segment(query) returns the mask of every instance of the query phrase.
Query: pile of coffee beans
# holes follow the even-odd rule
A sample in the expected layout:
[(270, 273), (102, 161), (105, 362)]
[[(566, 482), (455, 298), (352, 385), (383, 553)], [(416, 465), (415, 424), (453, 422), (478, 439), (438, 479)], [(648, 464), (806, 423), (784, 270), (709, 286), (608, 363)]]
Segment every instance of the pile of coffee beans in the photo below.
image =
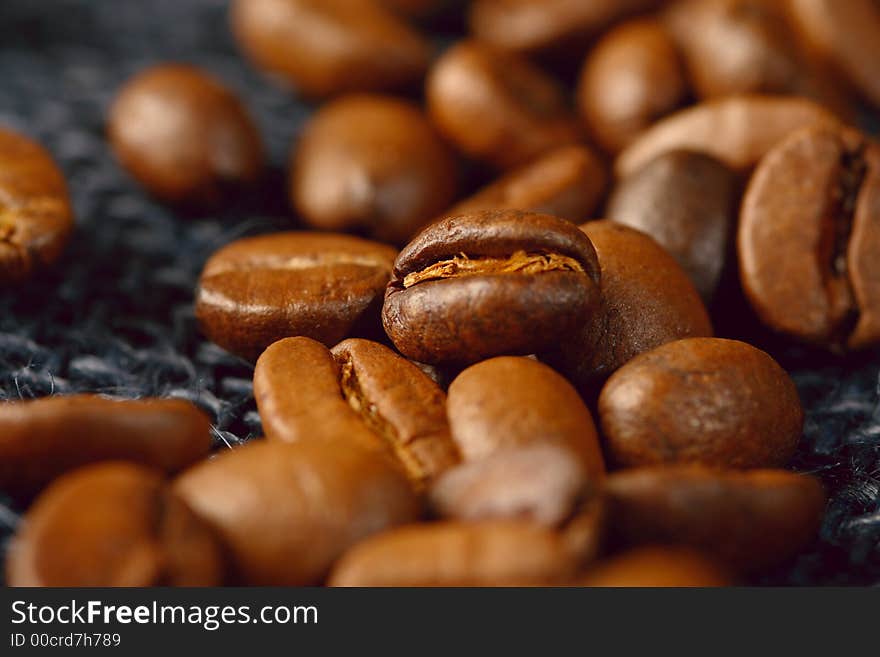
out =
[[(66, 395), (0, 404), (0, 490), (28, 509), (9, 550), (6, 581), (13, 586), (292, 585), (375, 586), (720, 586), (753, 582), (814, 542), (827, 502), (819, 479), (789, 469), (804, 431), (804, 410), (792, 378), (768, 352), (748, 343), (753, 319), (775, 336), (762, 346), (798, 344), (830, 360), (880, 347), (880, 145), (858, 128), (860, 113), (880, 106), (877, 72), (864, 64), (880, 42), (880, 8), (871, 0), (842, 3), (790, 0), (541, 0), (233, 0), (231, 28), (248, 61), (315, 107), (291, 148), (286, 185), (278, 185), (305, 228), (233, 240), (208, 258), (192, 296), (200, 329), (218, 347), (253, 364), (253, 389), (264, 438), (211, 457), (212, 421), (190, 401)], [(189, 64), (165, 63), (140, 72), (119, 90), (106, 115), (106, 138), (120, 165), (151, 196), (172, 208), (180, 220), (253, 199), (271, 180), (264, 141), (246, 105), (223, 81)], [(56, 265), (75, 227), (65, 179), (45, 149), (9, 129), (0, 131), (0, 285), (16, 285)], [(438, 49), (427, 28), (450, 24), (456, 41)]]

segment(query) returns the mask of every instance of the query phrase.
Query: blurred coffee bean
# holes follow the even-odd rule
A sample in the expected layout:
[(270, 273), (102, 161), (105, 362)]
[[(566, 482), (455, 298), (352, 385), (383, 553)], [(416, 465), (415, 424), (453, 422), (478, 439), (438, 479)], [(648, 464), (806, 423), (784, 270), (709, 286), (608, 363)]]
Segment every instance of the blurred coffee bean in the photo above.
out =
[(644, 588), (723, 587), (730, 586), (735, 583), (724, 567), (701, 553), (681, 547), (644, 547), (628, 551), (599, 563), (584, 576), (577, 580), (576, 585), (587, 587)]

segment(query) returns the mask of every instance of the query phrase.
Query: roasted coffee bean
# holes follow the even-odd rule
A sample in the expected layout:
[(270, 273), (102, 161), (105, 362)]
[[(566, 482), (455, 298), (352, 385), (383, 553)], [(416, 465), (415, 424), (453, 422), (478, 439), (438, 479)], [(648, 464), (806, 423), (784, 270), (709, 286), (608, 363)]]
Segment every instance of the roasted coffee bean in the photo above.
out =
[(662, 0), (477, 0), (473, 3), (470, 18), (471, 31), (480, 39), (503, 49), (530, 52), (552, 48), (562, 42), (579, 41), (584, 42), (599, 33), (618, 20), (637, 12), (651, 10), (660, 4)]
[(386, 242), (405, 243), (424, 225), (449, 206), (455, 195), (457, 170), (453, 157), (432, 126), (416, 107), (406, 102), (382, 96), (354, 95), (338, 100), (320, 109), (306, 126), (291, 158), (290, 194), (293, 205), (308, 224), (321, 229), (342, 231), (355, 229)]
[(622, 24), (603, 37), (590, 53), (585, 62), (578, 86), (577, 94), (581, 117), (598, 143), (609, 152), (616, 153), (625, 147), (657, 120), (671, 113), (684, 103), (688, 95), (688, 84), (679, 52), (666, 30), (655, 20), (641, 19)]
[(722, 566), (701, 553), (681, 547), (645, 547), (632, 550), (599, 563), (586, 575), (577, 581), (577, 586), (592, 587), (639, 588), (724, 587), (733, 585), (735, 582)]
[(607, 218), (647, 233), (669, 252), (686, 272), (706, 303), (712, 300), (732, 247), (740, 190), (739, 180), (735, 173), (712, 156), (691, 151), (670, 151), (659, 156), (625, 179), (616, 187), (606, 209)]
[(10, 549), (7, 567), (7, 579), (10, 586), (70, 587), (220, 586), (224, 583), (225, 567), (222, 549), (213, 533), (164, 482), (159, 472), (132, 464), (115, 462), (94, 465), (71, 472), (55, 482), (41, 495), (28, 512)]
[(607, 456), (618, 466), (697, 463), (738, 468), (774, 467), (783, 465), (792, 457), (801, 435), (803, 413), (794, 383), (785, 371), (767, 354), (743, 342), (712, 338), (692, 338), (669, 343), (636, 357), (613, 375), (602, 390), (599, 400), (599, 412)]
[(862, 93), (868, 99), (880, 107), (880, 78), (877, 74), (877, 63), (880, 59), (880, 5), (874, 0), (790, 0), (787, 5), (794, 22), (809, 45), (819, 56), (830, 59)]
[(187, 471), (175, 483), (176, 490), (221, 536), (231, 557), (235, 582), (246, 585), (301, 586), (319, 584), (337, 558), (349, 547), (361, 539), (395, 525), (415, 521), (420, 511), (418, 501), (402, 470), (392, 461), (375, 452), (341, 441), (302, 440), (294, 444), (256, 442), (222, 454)]
[(599, 275), (595, 252), (588, 238), (572, 223), (552, 216), (513, 211), (489, 211), (444, 219), (426, 228), (399, 253), (385, 297), (383, 320), (386, 332), (403, 355), (425, 363), (469, 363), (500, 354), (531, 354), (545, 350), (576, 330), (597, 307)]
[(254, 377), (254, 393), (267, 437), (273, 440), (295, 442), (310, 439), (324, 440), (343, 439), (376, 449), (388, 450), (396, 456), (417, 488), (421, 489), (446, 469), (458, 462), (458, 451), (451, 438), (445, 411), (446, 394), (414, 365), (383, 345), (365, 340), (351, 339), (340, 343), (331, 351), (321, 344), (306, 337), (283, 339), (269, 347), (257, 361)]
[(52, 264), (59, 258), (73, 229), (73, 213), (65, 179), (49, 155), (42, 147), (20, 135), (0, 127), (0, 285), (23, 281), (36, 271)]
[(486, 162), (500, 169), (507, 169), (525, 164), (547, 151), (580, 140), (580, 131), (577, 120), (569, 107), (562, 88), (551, 78), (526, 60), (516, 55), (503, 53), (481, 43), (466, 40), (450, 48), (435, 64), (428, 78), (426, 94), (430, 116), (443, 134), (462, 152), (469, 157)]
[(552, 445), (561, 447), (578, 456), (584, 470), (589, 477), (600, 479), (604, 471), (604, 463), (591, 414), (574, 388), (562, 376), (546, 365), (532, 359), (517, 357), (499, 357), (470, 366), (454, 380), (449, 389), (447, 409), (452, 435), (465, 461), (478, 460), (489, 456), (499, 450), (517, 446)]
[(368, 336), (380, 332), (378, 319), (381, 296), (388, 281), (396, 251), (388, 246), (346, 235), (299, 232), (286, 232), (241, 239), (219, 250), (209, 259), (202, 272), (196, 302), (196, 313), (204, 333), (218, 345), (246, 358), (255, 359), (267, 346), (284, 337), (309, 336), (330, 346), (350, 335)]
[(300, 92), (311, 97), (321, 97), (346, 92), (387, 90), (415, 82), (424, 74), (430, 60), (430, 47), (425, 39), (376, 0), (235, 0), (230, 11), (233, 30), (241, 47), (256, 65), (284, 78)]
[(174, 473), (207, 456), (211, 446), (210, 421), (206, 415), (190, 403), (181, 400), (163, 399), (118, 401), (91, 395), (75, 395), (64, 397), (51, 397), (38, 400), (0, 403), (0, 490), (18, 500), (26, 502), (54, 479), (67, 471), (98, 461), (127, 460), (155, 468), (166, 473)]
[(818, 127), (798, 132), (773, 150), (760, 164), (747, 189), (741, 213), (738, 245), (742, 286), (762, 320), (771, 328), (802, 340), (839, 349), (860, 349), (880, 343), (880, 189), (880, 146), (855, 131)]
[(474, 523), (445, 522), (404, 526), (372, 537), (360, 543), (346, 553), (335, 566), (329, 580), (331, 586), (356, 587), (421, 587), (550, 585), (564, 581), (575, 572), (578, 562), (562, 534), (526, 522), (509, 520)]
[(264, 165), (264, 154), (259, 135), (248, 113), (233, 93), (212, 77), (193, 67), (181, 65), (162, 65), (147, 70), (128, 82), (119, 93), (110, 111), (108, 123), (109, 136), (116, 154), (123, 166), (149, 191), (161, 200), (197, 208), (215, 206), (259, 179)]
[(643, 544), (672, 543), (691, 546), (715, 557), (739, 571), (752, 571), (774, 566), (795, 555), (815, 538), (825, 508), (825, 494), (822, 486), (815, 478), (780, 470), (727, 471), (696, 465), (658, 466), (628, 470), (612, 474), (607, 480), (606, 489), (609, 499), (611, 523), (616, 539), (625, 544)]
[(618, 178), (626, 178), (661, 154), (671, 150), (692, 150), (706, 153), (715, 157), (736, 171), (750, 171), (764, 155), (787, 136), (798, 129), (820, 123), (839, 124), (834, 114), (820, 105), (805, 98), (748, 94), (708, 101), (675, 113), (657, 122), (620, 153), (614, 166)]
[(663, 344), (686, 337), (712, 336), (712, 327), (706, 309), (688, 276), (669, 254), (649, 236), (637, 230), (608, 221), (598, 221), (585, 224), (581, 228), (594, 243), (601, 270), (601, 306), (582, 326), (581, 332), (563, 343), (557, 352), (547, 357), (587, 393), (591, 394), (611, 374), (635, 356)]
[(531, 162), (508, 173), (446, 212), (444, 216), (455, 216), (485, 210), (512, 209), (552, 215), (577, 223), (591, 218), (604, 193), (608, 178), (604, 164), (591, 150), (584, 146), (570, 145), (553, 150)]
[(379, 0), (380, 4), (384, 5), (396, 12), (402, 15), (420, 19), (433, 16), (441, 12), (454, 7), (462, 3), (462, 0)]

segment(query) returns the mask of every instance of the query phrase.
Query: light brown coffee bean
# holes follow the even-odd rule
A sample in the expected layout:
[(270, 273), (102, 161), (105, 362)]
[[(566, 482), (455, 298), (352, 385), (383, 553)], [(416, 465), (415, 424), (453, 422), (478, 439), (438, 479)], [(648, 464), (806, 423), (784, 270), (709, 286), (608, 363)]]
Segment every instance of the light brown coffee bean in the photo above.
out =
[(37, 144), (18, 134), (0, 127), (0, 285), (24, 281), (34, 273), (53, 264), (60, 256), (66, 246), (74, 225), (73, 213), (65, 179), (47, 152)]
[(113, 148), (122, 165), (151, 193), (162, 200), (195, 208), (214, 207), (258, 181), (264, 166), (264, 153), (257, 130), (246, 110), (235, 95), (214, 78), (194, 67), (182, 65), (162, 65), (148, 69), (127, 82), (112, 105), (108, 120), (108, 133)]
[(449, 206), (455, 195), (457, 171), (452, 155), (428, 121), (416, 107), (406, 102), (382, 96), (355, 95), (345, 97), (322, 107), (309, 121), (291, 155), (290, 197), (295, 208), (308, 224), (319, 229), (342, 231), (358, 230), (382, 241), (404, 244), (424, 225)]
[(292, 444), (259, 441), (222, 454), (185, 472), (175, 483), (175, 489), (199, 516), (206, 520), (222, 538), (231, 558), (236, 583), (246, 585), (298, 586), (319, 584), (334, 561), (349, 547), (361, 539), (395, 525), (415, 521), (420, 512), (418, 500), (402, 472), (390, 459), (343, 441), (305, 440)]
[(642, 588), (723, 587), (734, 585), (734, 581), (722, 566), (699, 552), (679, 547), (645, 547), (632, 550), (599, 563), (586, 575), (579, 579), (576, 585), (587, 587)]
[(94, 465), (69, 473), (51, 485), (29, 510), (11, 547), (7, 565), (7, 579), (10, 586), (69, 587), (218, 586), (224, 584), (225, 566), (221, 547), (213, 533), (162, 480), (160, 473), (131, 464), (114, 462)]
[(245, 53), (256, 65), (284, 78), (300, 92), (309, 97), (320, 97), (355, 91), (377, 91), (395, 88), (417, 81), (427, 68), (430, 57), (430, 47), (424, 38), (389, 10), (373, 0), (237, 0), (232, 4), (231, 19), (234, 34)]
[(713, 338), (690, 338), (669, 343), (636, 357), (611, 376), (599, 396), (599, 412), (607, 456), (615, 464), (626, 467), (655, 464), (699, 463), (722, 467), (745, 468), (782, 466), (792, 457), (801, 436), (803, 413), (796, 388), (790, 377), (768, 354), (743, 342)]
[(22, 401), (0, 403), (0, 490), (20, 501), (27, 502), (52, 480), (66, 472), (87, 464), (111, 460), (126, 460), (155, 468), (166, 473), (174, 473), (207, 456), (211, 446), (211, 422), (205, 414), (189, 402), (169, 399), (151, 399), (118, 401), (91, 395), (72, 395)]
[(205, 334), (220, 346), (246, 358), (255, 359), (270, 344), (285, 337), (301, 335), (311, 337), (330, 346), (349, 336), (379, 334), (381, 298), (389, 279), (396, 251), (388, 246), (346, 235), (299, 232), (286, 232), (241, 239), (217, 251), (207, 262), (202, 272), (196, 299), (196, 315)]

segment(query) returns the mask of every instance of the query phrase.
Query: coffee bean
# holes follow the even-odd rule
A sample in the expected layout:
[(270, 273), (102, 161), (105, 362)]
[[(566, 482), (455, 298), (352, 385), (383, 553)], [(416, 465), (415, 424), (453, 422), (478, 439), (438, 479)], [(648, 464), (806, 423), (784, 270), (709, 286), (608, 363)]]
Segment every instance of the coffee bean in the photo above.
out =
[(651, 236), (672, 255), (687, 274), (706, 303), (712, 300), (724, 269), (728, 254), (732, 249), (732, 241), (739, 201), (740, 185), (736, 174), (715, 158), (701, 153), (686, 151), (671, 151), (662, 154), (625, 179), (616, 187), (606, 210), (606, 216), (613, 221), (642, 231)]
[(552, 585), (566, 580), (576, 571), (577, 560), (561, 534), (526, 522), (508, 521), (489, 521), (478, 523), (463, 523), (447, 522), (405, 526), (375, 536), (360, 543), (346, 553), (335, 566), (329, 580), (330, 586), (351, 587), (419, 587)]
[(405, 476), (393, 462), (374, 452), (340, 441), (303, 440), (293, 444), (256, 442), (222, 454), (187, 471), (176, 481), (175, 488), (199, 516), (206, 520), (221, 536), (232, 560), (235, 582), (244, 585), (298, 586), (318, 584), (338, 557), (355, 542), (397, 524), (415, 521), (419, 513), (419, 504)]
[(500, 169), (507, 169), (525, 164), (547, 151), (580, 140), (580, 130), (562, 89), (554, 80), (526, 60), (516, 55), (502, 53), (484, 44), (472, 41), (462, 41), (446, 51), (435, 64), (428, 77), (426, 93), (430, 116), (443, 134), (466, 156), (486, 162)]
[(21, 282), (37, 271), (54, 263), (60, 256), (73, 229), (74, 219), (65, 179), (47, 152), (37, 144), (11, 131), (0, 128), (0, 285)]
[(584, 64), (577, 90), (578, 103), (581, 116), (593, 136), (608, 152), (617, 153), (657, 120), (671, 113), (683, 104), (688, 95), (688, 83), (678, 50), (667, 32), (659, 22), (649, 19), (641, 19), (625, 23), (607, 33), (591, 51)]
[(594, 244), (601, 269), (601, 301), (599, 309), (583, 324), (580, 332), (561, 344), (559, 351), (547, 357), (590, 395), (608, 376), (639, 354), (680, 338), (712, 336), (712, 327), (707, 312), (696, 290), (687, 275), (669, 254), (649, 236), (631, 228), (607, 221), (585, 223), (581, 228)]
[(577, 223), (591, 219), (604, 193), (608, 177), (603, 163), (591, 150), (584, 146), (570, 145), (553, 150), (525, 165), (513, 170), (446, 212), (444, 216), (454, 216), (486, 210), (512, 209), (556, 216)]
[(457, 449), (451, 438), (445, 412), (446, 394), (414, 365), (383, 345), (365, 340), (352, 339), (342, 342), (331, 351), (314, 340), (300, 337), (282, 340), (269, 347), (257, 362), (254, 377), (254, 391), (267, 437), (272, 440), (294, 442), (310, 439), (325, 440), (344, 439), (373, 449), (388, 450), (399, 460), (417, 489), (421, 490), (436, 477), (459, 460)]
[(0, 490), (25, 503), (56, 477), (86, 464), (111, 460), (128, 460), (169, 473), (174, 473), (207, 456), (211, 446), (210, 419), (189, 402), (158, 399), (118, 401), (91, 395), (74, 395), (0, 404)]
[(380, 96), (357, 95), (345, 97), (321, 108), (306, 126), (291, 158), (290, 196), (295, 207), (307, 223), (317, 228), (331, 230), (360, 230), (379, 240), (395, 243), (405, 243), (423, 226), (448, 207), (454, 198), (457, 172), (452, 155), (430, 124), (417, 108), (406, 102)]
[(149, 191), (162, 200), (196, 208), (214, 207), (259, 179), (264, 165), (264, 155), (259, 135), (248, 113), (234, 94), (212, 77), (193, 67), (181, 65), (162, 65), (147, 70), (136, 76), (122, 88), (112, 106), (108, 120), (108, 131), (112, 146), (122, 165)]
[(855, 131), (818, 127), (799, 132), (769, 153), (756, 170), (743, 200), (738, 241), (741, 277), (744, 290), (761, 319), (771, 328), (802, 340), (839, 349), (860, 349), (880, 343), (880, 271), (877, 255), (880, 244), (880, 146)]
[(312, 98), (356, 91), (376, 91), (396, 88), (417, 81), (424, 73), (430, 60), (430, 47), (425, 39), (380, 3), (373, 0), (235, 0), (231, 10), (231, 20), (234, 34), (245, 53), (256, 65), (284, 78), (300, 92)]
[(714, 556), (738, 571), (755, 571), (776, 565), (795, 555), (815, 538), (825, 506), (825, 495), (821, 484), (815, 478), (780, 470), (727, 471), (696, 465), (647, 467), (614, 473), (608, 477), (606, 487), (609, 500), (612, 527), (617, 540), (625, 544), (673, 543), (692, 546)]
[(378, 333), (378, 316), (382, 293), (389, 279), (396, 250), (381, 244), (349, 236), (303, 232), (286, 232), (241, 239), (221, 249), (209, 259), (202, 272), (196, 302), (196, 313), (204, 333), (220, 346), (246, 358), (254, 359), (270, 344), (285, 337), (302, 335), (314, 338), (329, 346), (351, 335), (367, 335)]
[(598, 265), (590, 240), (571, 223), (553, 216), (513, 211), (489, 211), (444, 219), (429, 226), (402, 250), (396, 261), (383, 306), (383, 321), (387, 333), (401, 353), (420, 362), (465, 364), (500, 354), (529, 354), (548, 349), (583, 323), (598, 304)]
[(453, 8), (462, 3), (462, 0), (379, 0), (381, 4), (404, 16), (421, 19), (433, 16), (448, 9)]
[(708, 101), (680, 111), (660, 120), (642, 134), (618, 155), (614, 169), (619, 178), (627, 177), (661, 154), (671, 150), (692, 150), (712, 155), (736, 171), (749, 171), (775, 145), (796, 130), (819, 123), (840, 124), (835, 116), (822, 106), (805, 98), (746, 94)]
[(784, 465), (791, 457), (801, 436), (803, 413), (794, 383), (784, 370), (767, 354), (743, 342), (712, 338), (692, 338), (669, 343), (636, 357), (611, 376), (599, 398), (599, 412), (607, 456), (619, 466), (696, 463), (737, 468), (772, 467)]
[(29, 510), (9, 552), (7, 578), (10, 586), (69, 587), (218, 586), (224, 584), (225, 568), (221, 548), (213, 533), (166, 485), (158, 472), (128, 463), (105, 463), (70, 472), (50, 486)]
[(589, 573), (578, 580), (576, 585), (587, 587), (613, 587), (617, 588), (632, 587), (640, 588), (723, 587), (734, 585), (734, 581), (722, 566), (699, 552), (679, 547), (663, 547), (655, 546), (635, 549), (599, 563)]
[(450, 386), (447, 407), (452, 436), (466, 461), (482, 459), (502, 449), (521, 446), (542, 445), (558, 446), (578, 456), (585, 473), (592, 478), (602, 478), (604, 464), (592, 416), (575, 390), (563, 377), (548, 366), (531, 359), (514, 357), (499, 357), (473, 365), (460, 374)]

